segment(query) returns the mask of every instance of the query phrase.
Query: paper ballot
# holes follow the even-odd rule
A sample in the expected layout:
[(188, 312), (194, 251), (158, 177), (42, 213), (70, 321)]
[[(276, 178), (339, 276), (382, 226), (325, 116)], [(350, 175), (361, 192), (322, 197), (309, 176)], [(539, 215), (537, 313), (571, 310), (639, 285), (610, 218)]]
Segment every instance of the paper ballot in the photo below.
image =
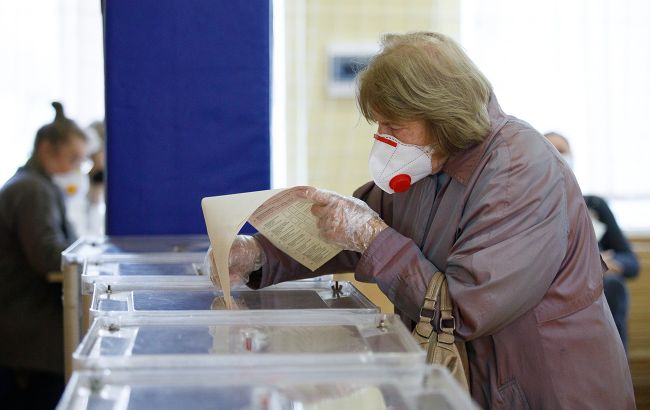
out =
[(203, 198), (202, 206), (208, 233), (212, 246), (214, 259), (227, 308), (232, 309), (228, 261), (230, 249), (237, 234), (247, 220), (275, 246), (311, 270), (315, 270), (341, 251), (340, 247), (325, 242), (319, 237), (316, 217), (312, 215), (310, 210), (312, 203), (297, 196), (297, 191), (305, 187), (294, 187), (282, 190), (270, 190)]
[(311, 212), (311, 207), (313, 203), (298, 197), (296, 191), (304, 187), (294, 187), (278, 193), (269, 199), (255, 211), (248, 221), (277, 247), (308, 268), (314, 271), (341, 251), (341, 247), (325, 242), (320, 238), (317, 226), (317, 219)]

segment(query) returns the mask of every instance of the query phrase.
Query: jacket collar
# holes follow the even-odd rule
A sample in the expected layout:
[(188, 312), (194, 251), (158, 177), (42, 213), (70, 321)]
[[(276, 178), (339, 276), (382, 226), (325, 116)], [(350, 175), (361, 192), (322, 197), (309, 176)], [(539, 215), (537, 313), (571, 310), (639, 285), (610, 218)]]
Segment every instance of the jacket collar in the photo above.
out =
[(490, 120), (490, 132), (484, 141), (450, 157), (441, 170), (465, 186), (469, 179), (474, 172), (480, 159), (500, 129), (504, 126), (507, 121), (507, 116), (502, 110), (494, 94), (491, 94), (488, 104), (488, 112)]
[(36, 173), (43, 177), (48, 181), (52, 181), (51, 177), (43, 168), (34, 157), (30, 157), (23, 167), (19, 168), (19, 171), (25, 170)]

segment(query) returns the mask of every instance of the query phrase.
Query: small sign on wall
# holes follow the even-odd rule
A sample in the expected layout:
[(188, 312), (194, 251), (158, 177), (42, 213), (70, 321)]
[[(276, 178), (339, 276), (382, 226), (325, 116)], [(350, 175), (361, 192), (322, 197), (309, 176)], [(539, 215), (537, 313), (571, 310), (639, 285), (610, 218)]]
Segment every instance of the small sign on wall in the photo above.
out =
[(368, 43), (333, 43), (328, 46), (328, 96), (336, 98), (351, 98), (355, 96), (356, 88), (355, 78), (358, 72), (365, 68), (375, 54), (379, 53), (379, 48), (378, 44)]

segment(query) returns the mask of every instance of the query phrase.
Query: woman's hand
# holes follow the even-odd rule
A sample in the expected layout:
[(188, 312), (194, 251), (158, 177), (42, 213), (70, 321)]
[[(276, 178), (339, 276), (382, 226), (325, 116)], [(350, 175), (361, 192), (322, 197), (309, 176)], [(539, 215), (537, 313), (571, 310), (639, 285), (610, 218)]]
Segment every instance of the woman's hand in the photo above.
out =
[[(251, 273), (261, 268), (265, 262), (265, 256), (261, 248), (256, 239), (251, 236), (243, 235), (238, 235), (235, 239), (231, 247), (229, 255), (229, 274), (231, 287), (236, 287), (247, 283)], [(212, 282), (217, 289), (222, 289), (219, 278), (211, 246), (205, 256), (204, 267), (209, 273)]]
[(356, 198), (343, 196), (335, 193), (310, 187), (300, 191), (297, 195), (314, 203), (311, 209), (312, 214), (318, 217), (318, 227), (322, 238), (328, 242), (338, 245), (345, 249), (363, 253), (378, 234), (389, 226), (366, 203)]
[(623, 272), (623, 268), (619, 262), (615, 258), (615, 252), (616, 251), (610, 250), (612, 249), (601, 252), (601, 256), (606, 265), (607, 265), (608, 269), (605, 275), (612, 276), (620, 276)]

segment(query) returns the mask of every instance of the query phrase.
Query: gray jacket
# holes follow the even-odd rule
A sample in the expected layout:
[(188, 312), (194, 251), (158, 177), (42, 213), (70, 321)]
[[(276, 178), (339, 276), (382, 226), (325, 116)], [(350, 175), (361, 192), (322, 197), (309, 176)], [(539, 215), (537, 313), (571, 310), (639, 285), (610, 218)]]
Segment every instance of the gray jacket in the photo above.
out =
[(457, 336), (468, 342), (471, 395), (481, 406), (499, 409), (554, 408), (625, 409), (634, 408), (634, 396), (627, 359), (603, 293), (603, 269), (594, 232), (576, 179), (555, 150), (541, 135), (524, 122), (504, 114), (493, 96), (489, 104), (492, 131), (483, 142), (449, 159), (440, 173), (417, 182), (408, 192), (388, 195), (370, 182), (354, 194), (368, 203), (391, 226), (379, 234), (363, 255), (352, 252), (342, 252), (313, 274), (260, 237), (268, 263), (251, 277), (251, 286), (256, 287), (325, 273), (355, 271), (358, 280), (373, 280), (405, 316), (406, 322), (417, 319), (428, 282), (436, 270), (446, 274), (455, 308)]
[(0, 296), (3, 306), (0, 310), (0, 324), (2, 331), (0, 342), (0, 366), (58, 372), (63, 371), (63, 345), (61, 285), (47, 282), (47, 273), (60, 270), (60, 254), (75, 238), (75, 233), (66, 220), (64, 203), (60, 190), (34, 160), (30, 159), (0, 190)]

